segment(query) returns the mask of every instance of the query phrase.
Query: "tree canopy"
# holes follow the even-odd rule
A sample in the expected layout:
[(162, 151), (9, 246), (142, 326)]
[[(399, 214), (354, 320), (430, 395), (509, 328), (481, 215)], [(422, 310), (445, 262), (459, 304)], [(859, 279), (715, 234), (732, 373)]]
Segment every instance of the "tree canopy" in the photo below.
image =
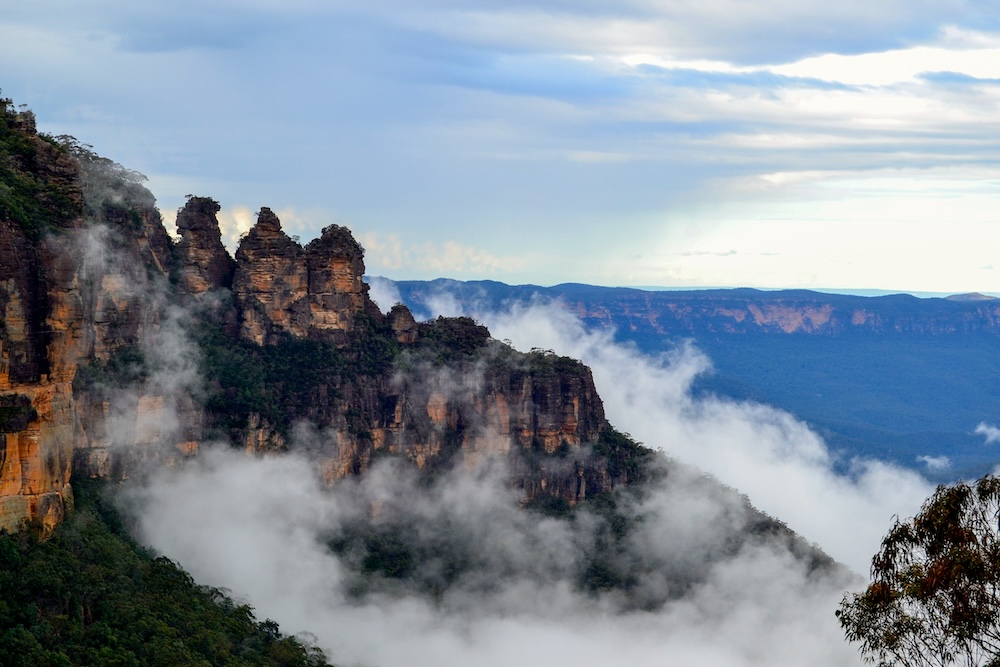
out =
[(901, 522), (897, 519), (872, 561), (871, 583), (863, 593), (846, 595), (837, 614), (848, 640), (860, 642), (865, 659), (882, 667), (895, 666), (915, 667), (960, 665), (967, 666), (1000, 666), (1000, 540), (998, 534), (1000, 511), (1000, 479), (989, 475), (971, 484), (961, 483), (951, 486), (939, 486), (913, 519)]
[(0, 667), (71, 667), (77, 665), (113, 665), (122, 667), (192, 665), (202, 666), (323, 667), (328, 663), (321, 650), (293, 637), (283, 636), (274, 620), (257, 621), (250, 606), (234, 601), (225, 590), (197, 585), (190, 575), (170, 560), (147, 553), (133, 541), (116, 510), (103, 497), (104, 483), (81, 480), (73, 482), (77, 493), (77, 510), (44, 541), (31, 526), (15, 534), (0, 533)]

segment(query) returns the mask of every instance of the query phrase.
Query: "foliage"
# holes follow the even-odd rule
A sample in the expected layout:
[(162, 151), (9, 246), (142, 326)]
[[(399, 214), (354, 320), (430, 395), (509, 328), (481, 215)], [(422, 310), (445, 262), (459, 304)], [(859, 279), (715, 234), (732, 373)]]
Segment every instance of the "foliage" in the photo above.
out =
[(73, 380), (73, 387), (75, 394), (84, 391), (101, 391), (110, 388), (124, 388), (144, 382), (149, 376), (150, 370), (143, 350), (137, 346), (127, 346), (114, 350), (107, 360), (92, 359), (85, 365), (80, 366)]
[(94, 151), (92, 145), (81, 142), (71, 135), (58, 135), (53, 140), (77, 159), (80, 166), (81, 185), (85, 196), (86, 213), (89, 217), (114, 224), (124, 224), (135, 230), (143, 224), (136, 208), (152, 208), (155, 204), (155, 198), (142, 184), (148, 180), (146, 176), (99, 155)]
[(274, 621), (256, 622), (250, 606), (235, 603), (223, 590), (196, 585), (189, 575), (168, 559), (147, 554), (129, 539), (116, 512), (103, 499), (99, 482), (77, 482), (77, 511), (44, 542), (30, 528), (14, 535), (0, 534), (0, 667), (99, 665), (141, 666), (205, 665), (326, 666), (322, 651), (281, 635)]
[(471, 357), (487, 346), (490, 336), (488, 329), (468, 317), (439, 317), (435, 320), (419, 324), (416, 349), (433, 361), (440, 363)]
[(349, 342), (344, 351), (344, 356), (350, 361), (351, 371), (355, 376), (366, 376), (371, 377), (383, 375), (391, 369), (399, 356), (400, 347), (388, 322), (380, 322), (367, 313), (360, 311), (355, 314), (354, 329)]
[(337, 385), (336, 380), (346, 368), (346, 360), (336, 347), (326, 342), (290, 338), (276, 345), (263, 346), (227, 336), (219, 326), (207, 325), (198, 338), (202, 349), (203, 373), (210, 386), (206, 407), (228, 429), (238, 429), (245, 426), (250, 415), (255, 414), (280, 431), (286, 432), (295, 416), (306, 416), (316, 388), (327, 384)]
[(203, 373), (209, 384), (209, 394), (206, 406), (222, 426), (233, 431), (244, 427), (251, 414), (255, 414), (282, 433), (287, 433), (295, 420), (320, 415), (331, 399), (340, 394), (344, 386), (365, 377), (378, 377), (388, 372), (398, 354), (398, 345), (387, 328), (360, 312), (355, 323), (357, 330), (347, 346), (341, 348), (327, 341), (289, 337), (275, 344), (263, 346), (229, 336), (217, 325), (206, 322), (197, 338), (202, 349)]
[(533, 348), (526, 356), (531, 374), (535, 376), (565, 376), (580, 375), (588, 369), (581, 361), (569, 357), (558, 355), (552, 350)]
[(65, 154), (65, 149), (53, 146), (51, 142), (40, 139), (35, 135), (33, 114), (26, 110), (17, 110), (10, 99), (0, 97), (0, 218), (13, 222), (33, 241), (37, 241), (48, 232), (58, 229), (57, 223), (80, 215), (78, 183), (45, 164), (58, 158), (60, 153)]
[(864, 593), (845, 596), (837, 615), (849, 641), (859, 641), (865, 658), (882, 666), (1000, 665), (1000, 542), (997, 522), (1000, 515), (1000, 479), (988, 475), (971, 485), (940, 486), (912, 520), (893, 524), (872, 564), (872, 582)]
[(596, 453), (606, 458), (608, 471), (612, 478), (623, 480), (626, 484), (647, 481), (651, 476), (656, 455), (655, 451), (644, 446), (636, 441), (627, 433), (620, 432), (609, 424), (601, 432), (594, 449)]

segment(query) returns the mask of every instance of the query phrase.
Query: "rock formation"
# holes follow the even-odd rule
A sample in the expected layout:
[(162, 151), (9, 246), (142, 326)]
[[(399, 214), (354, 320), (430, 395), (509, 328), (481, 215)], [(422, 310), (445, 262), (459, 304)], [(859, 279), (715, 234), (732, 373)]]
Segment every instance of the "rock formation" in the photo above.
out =
[(241, 336), (260, 345), (273, 343), (286, 337), (315, 337), (332, 340), (341, 345), (345, 344), (358, 312), (381, 316), (378, 310), (368, 297), (368, 287), (361, 279), (364, 272), (363, 250), (346, 229), (335, 225), (324, 228), (322, 235), (304, 248), (285, 234), (276, 215), (267, 207), (261, 209), (257, 222), (240, 244), (237, 251), (233, 291), (242, 314)]
[[(59, 522), (72, 501), (70, 480), (75, 468), (85, 474), (110, 471), (111, 443), (97, 435), (109, 425), (104, 417), (111, 413), (138, 423), (155, 397), (143, 395), (141, 386), (130, 389), (134, 405), (122, 407), (114, 397), (92, 390), (102, 383), (81, 382), (80, 368), (98, 368), (125, 350), (141, 348), (159, 328), (162, 288), (172, 267), (172, 247), (149, 192), (139, 185), (134, 174), (71, 141), (61, 149), (36, 135), (32, 123), (23, 123), (8, 109), (0, 119), (2, 139), (15, 138), (7, 147), (25, 147), (25, 154), (13, 163), (18, 167), (0, 174), (12, 193), (0, 210), (0, 528), (15, 529), (23, 520), (37, 520), (47, 529)], [(18, 207), (5, 206), (13, 198)]]
[(229, 287), (232, 283), (235, 264), (230, 257), (221, 240), (221, 233), (216, 214), (221, 209), (217, 201), (204, 197), (190, 197), (184, 207), (177, 213), (176, 225), (181, 238), (177, 245), (180, 267), (180, 280), (184, 289), (195, 296), (213, 289)]

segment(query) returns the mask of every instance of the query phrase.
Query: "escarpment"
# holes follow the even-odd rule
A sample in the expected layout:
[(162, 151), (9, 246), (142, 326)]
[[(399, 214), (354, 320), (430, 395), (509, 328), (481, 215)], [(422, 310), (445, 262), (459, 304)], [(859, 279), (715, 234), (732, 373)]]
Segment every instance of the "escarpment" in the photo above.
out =
[[(232, 259), (221, 242), (217, 201), (192, 196), (177, 214), (178, 240), (170, 240), (142, 176), (101, 157), (71, 138), (44, 139), (8, 105), (0, 139), (23, 148), (13, 170), (1, 171), (5, 186), (19, 185), (34, 208), (0, 202), (0, 528), (14, 529), (27, 519), (51, 529), (72, 505), (72, 476), (124, 478), (142, 474), (144, 467), (168, 465), (197, 453), (205, 439), (224, 439), (255, 454), (305, 447), (328, 482), (367, 470), (381, 457), (396, 457), (428, 472), (493, 458), (506, 461), (512, 486), (522, 490), (526, 501), (551, 495), (572, 503), (630, 481), (635, 472), (610, 455), (609, 430), (589, 369), (577, 362), (545, 352), (520, 353), (491, 338), (485, 328), (463, 317), (418, 323), (403, 305), (384, 315), (367, 295), (363, 249), (347, 229), (333, 224), (305, 246), (285, 234), (276, 215), (265, 207)], [(617, 447), (619, 458), (642, 453)]]
[[(94, 372), (155, 343), (161, 326), (165, 289), (173, 264), (173, 245), (163, 226), (152, 195), (141, 185), (141, 176), (93, 153), (74, 139), (40, 137), (26, 112), (14, 112), (8, 101), (0, 113), (0, 182), (4, 187), (0, 203), (0, 529), (16, 529), (24, 520), (39, 521), (46, 530), (59, 523), (72, 501), (72, 474), (111, 474), (113, 449), (130, 450), (137, 434), (150, 431), (136, 426), (151, 422), (155, 404), (182, 401), (184, 392), (139, 382), (117, 393)], [(174, 436), (160, 425), (156, 443), (157, 447)], [(110, 429), (124, 435), (105, 435)]]

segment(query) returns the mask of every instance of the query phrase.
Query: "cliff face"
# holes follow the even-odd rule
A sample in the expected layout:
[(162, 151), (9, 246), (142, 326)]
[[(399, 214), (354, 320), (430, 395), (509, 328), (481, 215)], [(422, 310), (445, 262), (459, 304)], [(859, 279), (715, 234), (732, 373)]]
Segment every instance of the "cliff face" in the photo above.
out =
[(156, 387), (134, 386), (127, 392), (114, 392), (99, 382), (81, 382), (81, 371), (106, 365), (125, 352), (145, 346), (160, 331), (164, 289), (172, 266), (173, 249), (151, 195), (139, 183), (142, 177), (98, 156), (71, 140), (62, 146), (36, 135), (33, 124), (8, 108), (0, 121), (0, 153), (7, 155), (0, 176), (8, 194), (0, 202), (0, 528), (15, 529), (24, 519), (40, 521), (46, 529), (56, 525), (72, 502), (71, 474), (111, 474), (112, 448), (129, 449), (135, 443), (146, 444), (154, 438), (141, 436), (114, 440), (103, 436), (113, 419), (138, 424), (155, 421)]
[[(333, 225), (304, 247), (284, 233), (276, 216), (265, 207), (232, 261), (222, 245), (214, 200), (193, 196), (178, 214), (179, 242), (169, 240), (151, 196), (135, 174), (82, 149), (72, 158), (46, 144), (59, 159), (58, 171), (76, 197), (74, 208), (33, 238), (23, 222), (0, 216), (0, 527), (12, 529), (28, 518), (53, 527), (72, 503), (71, 476), (129, 477), (149, 464), (166, 465), (197, 452), (206, 430), (227, 436), (253, 454), (282, 450), (301, 442), (301, 423), (323, 434), (312, 452), (328, 482), (365, 471), (379, 456), (398, 456), (425, 470), (497, 457), (508, 461), (512, 483), (529, 498), (554, 494), (572, 503), (628, 479), (610, 473), (605, 459), (591, 451), (607, 424), (589, 370), (573, 361), (539, 353), (523, 355), (491, 339), (486, 329), (464, 318), (419, 324), (402, 305), (385, 317), (368, 297), (362, 248), (345, 228)], [(205, 359), (218, 353), (223, 360), (238, 352), (252, 359), (242, 375), (228, 376)], [(193, 313), (221, 331), (217, 349), (193, 339)], [(272, 409), (230, 409), (232, 396), (243, 393)], [(269, 381), (253, 391), (244, 388), (259, 367), (270, 369)], [(213, 290), (222, 297), (201, 306), (199, 297)]]
[(626, 321), (632, 329), (646, 329), (652, 334), (665, 335), (711, 333), (734, 334), (800, 334), (830, 336), (850, 334), (877, 335), (900, 333), (923, 335), (940, 335), (978, 333), (1000, 335), (1000, 300), (968, 301), (922, 300), (906, 295), (883, 297), (844, 297), (814, 293), (807, 294), (757, 293), (752, 296), (741, 296), (742, 290), (732, 290), (729, 295), (712, 297), (691, 294), (651, 293), (646, 299), (626, 298), (612, 302), (613, 308), (578, 299), (570, 306), (585, 320), (616, 325)]
[[(0, 208), (0, 528), (15, 529), (22, 519), (31, 517), (49, 528), (59, 522), (71, 500), (69, 486), (75, 423), (72, 407), (73, 354), (80, 348), (80, 327), (59, 321), (50, 305), (52, 296), (63, 296), (66, 278), (49, 247), (37, 243), (48, 229), (72, 229), (79, 225), (84, 199), (75, 179), (75, 163), (52, 145), (37, 136), (31, 116), (0, 109), (0, 137), (4, 146), (0, 179), (6, 190)], [(60, 300), (65, 315), (78, 316), (79, 310)], [(41, 270), (51, 262), (54, 270)]]
[(379, 455), (400, 455), (422, 468), (456, 464), (473, 466), (487, 458), (503, 459), (510, 467), (512, 484), (525, 490), (528, 500), (548, 492), (574, 503), (593, 493), (609, 490), (614, 484), (625, 483), (625, 479), (613, 479), (600, 457), (594, 455), (589, 446), (598, 441), (607, 422), (589, 370), (581, 364), (552, 355), (521, 355), (491, 339), (474, 357), (444, 366), (429, 362), (419, 349), (407, 353), (404, 365), (378, 393), (378, 403), (367, 406), (355, 396), (343, 412), (331, 411), (324, 454), (324, 473), (329, 480), (365, 470)]

